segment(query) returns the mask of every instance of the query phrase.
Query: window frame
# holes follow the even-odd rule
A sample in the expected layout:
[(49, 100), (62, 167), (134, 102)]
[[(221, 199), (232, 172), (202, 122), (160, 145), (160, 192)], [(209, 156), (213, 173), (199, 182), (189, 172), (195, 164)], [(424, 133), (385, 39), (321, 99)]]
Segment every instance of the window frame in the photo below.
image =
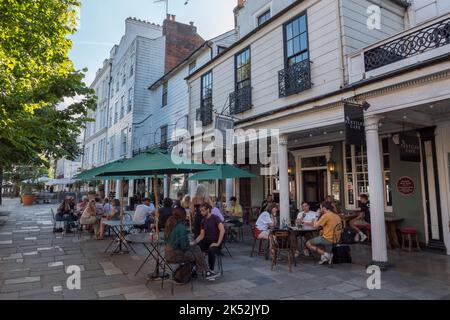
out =
[(128, 143), (128, 128), (125, 128), (121, 130), (121, 135), (120, 152), (120, 156), (125, 156), (127, 155)]
[[(290, 60), (305, 53), (308, 53), (308, 58), (301, 61), (310, 60), (310, 50), (309, 35), (308, 20), (308, 16), (307, 11), (303, 11), (303, 12), (299, 14), (293, 18), (283, 24), (283, 44), (284, 58), (284, 62), (285, 68), (289, 68), (290, 64), (289, 63)], [(306, 41), (307, 49), (294, 54), (288, 57), (288, 41), (289, 41), (297, 37), (300, 37), (302, 33), (300, 33), (300, 26), (299, 29), (299, 35), (295, 36), (288, 40), (288, 26), (296, 20), (300, 20), (303, 16), (305, 17), (306, 35)]]
[[(237, 91), (247, 86), (243, 86), (239, 87), (239, 85), (247, 81), (248, 81), (248, 86), (250, 86), (251, 88), (251, 77), (252, 73), (251, 66), (251, 47), (249, 46), (234, 55), (234, 73), (235, 91)], [(249, 73), (248, 77), (244, 80), (238, 81), (238, 73), (247, 63), (249, 66)], [(248, 50), (248, 62), (240, 67), (238, 67), (238, 57), (247, 52)]]
[[(352, 172), (347, 171), (347, 152), (346, 147), (347, 145), (345, 141), (343, 141), (343, 170), (344, 192), (344, 201), (345, 209), (350, 210), (355, 210), (359, 209), (358, 204), (358, 199), (359, 195), (357, 185), (358, 180), (357, 177), (358, 174), (367, 174), (367, 185), (370, 189), (370, 182), (368, 178), (368, 172), (360, 172), (356, 171), (356, 165), (355, 146), (350, 144), (351, 151)], [(389, 137), (383, 136), (379, 136), (380, 148), (380, 158), (382, 173), (383, 184), (384, 200), (384, 211), (388, 213), (393, 211), (393, 203), (391, 197), (391, 206), (388, 205), (386, 196), (387, 192), (386, 184), (384, 181), (387, 172), (392, 173), (391, 167), (389, 170), (385, 170), (384, 165), (384, 161), (383, 156), (388, 154), (390, 163), (392, 163), (392, 158), (390, 153), (383, 153), (383, 148), (382, 144), (384, 139), (389, 139)], [(354, 200), (354, 204), (349, 204), (347, 182), (348, 184), (347, 175), (351, 175), (353, 187), (352, 188)], [(365, 153), (362, 157), (366, 159), (366, 166), (367, 164), (367, 146)], [(392, 175), (390, 181), (392, 187)], [(390, 188), (390, 189), (392, 193), (392, 188)]]
[[(264, 24), (269, 20), (272, 18), (271, 9), (269, 8), (262, 13), (257, 16), (257, 27), (258, 27)], [(262, 18), (266, 18), (265, 19), (262, 23), (261, 20)], [(267, 16), (268, 14), (268, 18)]]
[(162, 107), (164, 107), (168, 105), (168, 81), (165, 81), (162, 85), (162, 99)]
[[(160, 145), (162, 146), (167, 144), (168, 142), (168, 125), (164, 125), (160, 127)], [(163, 135), (163, 129), (165, 129), (165, 135)], [(165, 139), (162, 138), (165, 137)]]
[(127, 109), (127, 113), (131, 112), (132, 111), (133, 97), (134, 96), (133, 87), (130, 87), (128, 91)]
[(188, 69), (188, 73), (189, 75), (193, 73), (197, 67), (197, 60), (194, 60), (189, 64)]

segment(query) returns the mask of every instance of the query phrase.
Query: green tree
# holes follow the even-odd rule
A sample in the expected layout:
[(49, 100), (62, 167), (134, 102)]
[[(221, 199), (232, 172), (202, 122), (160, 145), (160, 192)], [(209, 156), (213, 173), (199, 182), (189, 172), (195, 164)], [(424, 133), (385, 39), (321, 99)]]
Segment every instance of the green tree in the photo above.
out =
[[(65, 157), (71, 160), (77, 157), (81, 150), (76, 140), (88, 119), (87, 114), (89, 109), (95, 109), (95, 97), (93, 91), (88, 88), (83, 81), (85, 70), (77, 71), (69, 58), (69, 53), (72, 43), (68, 37), (76, 31), (77, 11), (80, 5), (79, 0), (35, 0), (31, 1), (13, 0), (0, 0), (0, 177), (4, 168), (9, 169), (15, 165), (48, 165), (47, 159), (51, 157), (55, 159)], [(79, 101), (62, 110), (57, 106), (66, 98), (80, 98)]]

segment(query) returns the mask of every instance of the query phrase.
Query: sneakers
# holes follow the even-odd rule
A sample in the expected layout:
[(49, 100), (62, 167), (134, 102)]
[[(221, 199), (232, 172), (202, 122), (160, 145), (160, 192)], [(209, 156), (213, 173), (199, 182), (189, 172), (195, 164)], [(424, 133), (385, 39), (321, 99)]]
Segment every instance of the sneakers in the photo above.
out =
[(296, 258), (299, 257), (300, 253), (297, 249), (294, 254), (295, 259)]
[(367, 240), (367, 237), (363, 232), (360, 236), (360, 242), (363, 242)]
[(324, 253), (321, 257), (321, 260), (319, 262), (320, 265), (322, 265), (326, 263), (330, 264), (331, 266), (333, 259), (333, 254), (328, 253)]
[(356, 242), (359, 242), (360, 240), (360, 235), (358, 234), (356, 234), (354, 238), (355, 243)]
[(206, 280), (210, 281), (214, 281), (216, 278), (220, 276), (220, 274), (218, 274), (213, 271), (208, 271), (206, 274)]

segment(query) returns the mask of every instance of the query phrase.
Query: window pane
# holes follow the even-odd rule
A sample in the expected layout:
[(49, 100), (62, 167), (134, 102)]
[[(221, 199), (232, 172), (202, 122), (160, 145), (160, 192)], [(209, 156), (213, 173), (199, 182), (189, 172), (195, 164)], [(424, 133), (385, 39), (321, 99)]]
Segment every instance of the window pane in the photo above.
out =
[(300, 37), (297, 37), (293, 39), (294, 47), (293, 45), (293, 50), (294, 54), (295, 54), (300, 52)]
[(307, 35), (308, 34), (304, 33), (300, 36), (300, 50), (303, 51), (307, 49)]
[(293, 55), (294, 53), (294, 45), (293, 40), (289, 40), (287, 43), (287, 56), (289, 57)]
[(300, 31), (301, 33), (306, 32), (306, 16), (302, 16), (301, 18), (300, 16)]
[(294, 24), (290, 23), (286, 26), (286, 34), (287, 40), (291, 39), (293, 36), (293, 25)]
[(294, 21), (293, 22), (293, 36), (295, 36), (299, 35), (300, 31), (299, 26), (299, 21), (298, 19)]

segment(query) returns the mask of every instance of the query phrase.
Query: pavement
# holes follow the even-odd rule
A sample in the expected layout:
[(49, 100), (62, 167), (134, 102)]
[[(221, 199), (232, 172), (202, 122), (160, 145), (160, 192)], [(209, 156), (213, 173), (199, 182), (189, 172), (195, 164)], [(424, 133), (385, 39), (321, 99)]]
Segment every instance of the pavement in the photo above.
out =
[[(56, 205), (36, 205), (24, 208), (17, 199), (4, 199), (4, 204), (0, 208), (0, 300), (104, 300), (153, 300), (157, 299), (196, 300), (264, 300), (268, 299), (283, 300), (366, 299), (374, 300), (423, 299), (450, 299), (450, 257), (424, 252), (389, 251), (389, 260), (394, 266), (381, 274), (381, 288), (369, 290), (367, 284), (370, 274), (366, 273), (366, 266), (371, 259), (370, 245), (351, 245), (353, 263), (328, 266), (317, 265), (317, 259), (298, 258), (296, 266), (289, 273), (286, 261), (280, 261), (271, 271), (271, 262), (260, 256), (250, 257), (252, 243), (249, 227), (246, 226), (244, 242), (227, 244), (232, 256), (223, 257), (224, 275), (211, 282), (203, 279), (194, 280), (192, 292), (190, 286), (176, 286), (172, 296), (170, 281), (162, 290), (160, 281), (146, 281), (146, 275), (154, 270), (155, 262), (151, 259), (135, 277), (135, 272), (146, 256), (146, 250), (139, 244), (134, 245), (137, 253), (113, 255), (103, 253), (110, 240), (97, 241), (91, 239), (89, 234), (84, 233), (80, 239), (73, 235), (54, 234), (50, 209)], [(68, 289), (75, 283), (66, 269), (74, 265), (81, 269), (80, 289)]]

